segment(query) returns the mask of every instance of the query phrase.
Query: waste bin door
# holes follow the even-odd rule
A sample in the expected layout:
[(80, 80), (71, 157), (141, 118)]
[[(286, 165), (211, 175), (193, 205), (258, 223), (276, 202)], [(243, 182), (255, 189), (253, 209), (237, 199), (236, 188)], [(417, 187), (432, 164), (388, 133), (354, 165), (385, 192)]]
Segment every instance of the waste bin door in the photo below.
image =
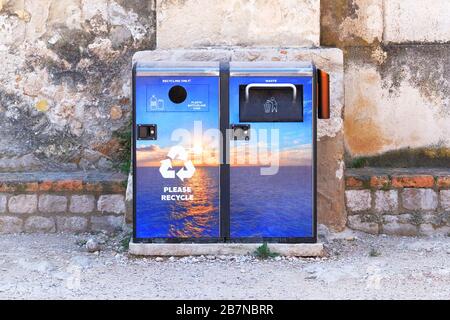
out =
[(230, 126), (232, 133), (230, 137), (230, 235), (231, 239), (243, 241), (314, 242), (315, 234), (315, 142), (315, 122), (313, 69), (311, 68), (298, 75), (283, 76), (282, 70), (279, 75), (257, 70), (253, 73), (246, 70), (241, 72), (232, 66), (230, 81)]

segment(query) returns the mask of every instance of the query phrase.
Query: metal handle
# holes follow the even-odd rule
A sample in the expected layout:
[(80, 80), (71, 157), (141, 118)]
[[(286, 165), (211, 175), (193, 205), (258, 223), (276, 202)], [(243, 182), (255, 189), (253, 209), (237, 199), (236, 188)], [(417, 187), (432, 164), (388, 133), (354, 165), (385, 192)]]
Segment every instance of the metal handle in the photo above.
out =
[(247, 84), (245, 91), (246, 97), (245, 95), (246, 101), (246, 103), (249, 99), (250, 91), (253, 88), (291, 88), (293, 91), (293, 101), (295, 102), (297, 99), (297, 89), (295, 85), (291, 84), (276, 84), (258, 83)]

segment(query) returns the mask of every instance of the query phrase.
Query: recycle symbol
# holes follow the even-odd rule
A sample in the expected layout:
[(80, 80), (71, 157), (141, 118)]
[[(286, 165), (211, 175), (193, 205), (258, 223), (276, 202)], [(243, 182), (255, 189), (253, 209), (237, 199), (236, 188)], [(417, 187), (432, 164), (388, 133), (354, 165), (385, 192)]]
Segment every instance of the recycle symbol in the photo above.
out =
[[(181, 146), (175, 146), (171, 148), (168, 154), (168, 159), (162, 160), (161, 165), (159, 170), (163, 178), (170, 179), (174, 179), (176, 175), (182, 181), (186, 179), (192, 178), (196, 170), (192, 162), (193, 161), (188, 160), (188, 155), (185, 149)], [(184, 167), (177, 172), (174, 170), (170, 170), (174, 167), (172, 165), (172, 161), (178, 159), (184, 161)]]

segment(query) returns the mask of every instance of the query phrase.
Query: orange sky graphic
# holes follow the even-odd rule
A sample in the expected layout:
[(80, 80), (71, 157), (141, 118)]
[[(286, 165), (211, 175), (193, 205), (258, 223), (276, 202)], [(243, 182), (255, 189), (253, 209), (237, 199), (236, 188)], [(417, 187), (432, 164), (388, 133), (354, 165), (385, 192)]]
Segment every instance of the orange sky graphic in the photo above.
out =
[[(274, 152), (267, 148), (255, 145), (238, 144), (231, 147), (230, 158), (230, 164), (233, 166), (263, 166), (274, 165), (277, 161), (280, 166), (296, 166), (311, 165), (312, 157), (312, 145), (304, 145), (296, 146), (292, 148)], [(137, 149), (137, 167), (159, 167), (161, 161), (167, 159), (167, 155), (171, 148), (161, 148), (157, 145), (153, 145)], [(188, 151), (189, 159), (198, 167), (216, 166), (219, 165), (219, 152), (217, 148), (199, 147), (195, 148), (184, 148)], [(173, 166), (183, 166), (183, 162), (178, 160), (172, 161)]]

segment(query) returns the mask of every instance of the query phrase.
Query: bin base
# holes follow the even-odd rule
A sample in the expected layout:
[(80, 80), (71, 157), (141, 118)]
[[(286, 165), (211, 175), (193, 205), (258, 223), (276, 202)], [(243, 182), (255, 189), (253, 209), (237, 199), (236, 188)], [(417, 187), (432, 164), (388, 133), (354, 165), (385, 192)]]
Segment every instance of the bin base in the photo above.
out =
[[(193, 243), (185, 244), (186, 243), (175, 244), (134, 243), (130, 240), (129, 250), (130, 254), (141, 256), (189, 256), (212, 255), (242, 255), (251, 254), (262, 244), (254, 243), (206, 243)], [(277, 253), (282, 256), (309, 257), (322, 257), (326, 254), (322, 243), (306, 244), (296, 244), (274, 243), (267, 244), (271, 251)]]

